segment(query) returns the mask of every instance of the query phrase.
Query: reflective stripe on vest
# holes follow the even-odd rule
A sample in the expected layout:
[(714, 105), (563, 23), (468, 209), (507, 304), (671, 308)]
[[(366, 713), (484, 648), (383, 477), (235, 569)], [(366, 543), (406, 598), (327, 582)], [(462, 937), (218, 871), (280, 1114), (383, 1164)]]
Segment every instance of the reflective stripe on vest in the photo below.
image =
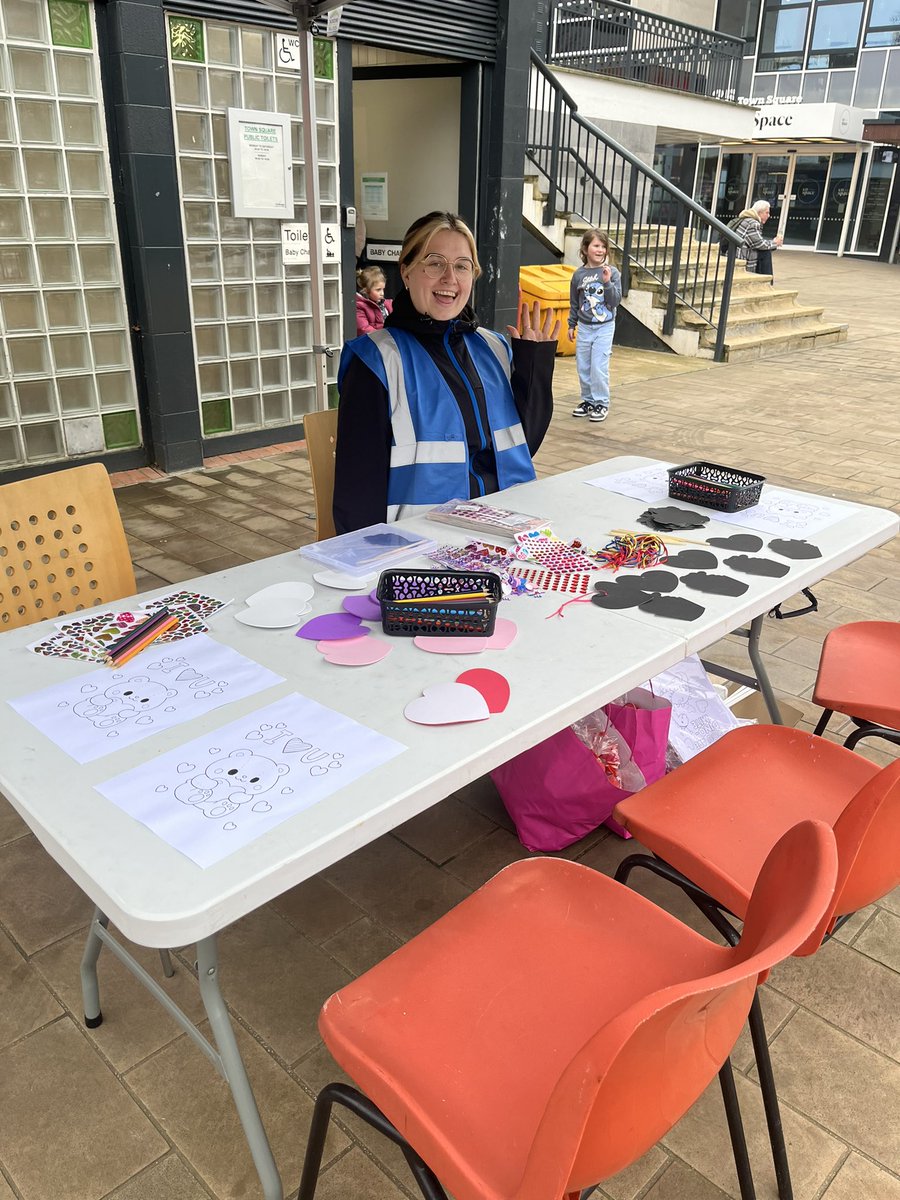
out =
[[(435, 362), (414, 336), (403, 331), (382, 329), (353, 340), (344, 350), (358, 355), (381, 381), (390, 399), (393, 443), (391, 448), (387, 520), (392, 521), (425, 511), (449, 499), (469, 497), (469, 463), (464, 421), (456, 401)], [(511, 355), (507, 342), (493, 331), (480, 331), (462, 336), (483, 386), (500, 489), (536, 478), (510, 385)], [(439, 395), (452, 401), (452, 405), (432, 403)]]

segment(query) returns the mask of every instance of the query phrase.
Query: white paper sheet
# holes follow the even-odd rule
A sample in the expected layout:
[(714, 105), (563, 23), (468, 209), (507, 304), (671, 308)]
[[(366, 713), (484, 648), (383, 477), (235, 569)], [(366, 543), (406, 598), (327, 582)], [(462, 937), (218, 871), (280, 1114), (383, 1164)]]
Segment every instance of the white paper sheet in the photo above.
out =
[(652, 692), (668, 699), (672, 705), (669, 742), (684, 763), (740, 724), (716, 692), (698, 656), (692, 655), (668, 670), (654, 677), (652, 681)]
[(165, 729), (283, 681), (282, 677), (201, 633), (174, 645), (150, 646), (119, 670), (106, 667), (8, 702), (12, 707), (79, 763), (89, 762)]
[[(763, 488), (760, 501), (757, 505), (732, 514), (679, 500), (672, 502), (708, 514), (712, 520), (779, 536), (805, 538), (845, 518), (851, 507), (844, 502), (812, 494), (796, 492), (766, 484)], [(653, 504), (669, 500), (667, 471), (672, 464), (661, 462), (631, 470), (585, 481), (590, 485)], [(690, 531), (698, 538), (704, 535), (704, 530)]]
[(321, 800), (405, 750), (405, 746), (296, 693), (98, 786), (98, 791), (202, 867), (211, 866), (295, 814)]

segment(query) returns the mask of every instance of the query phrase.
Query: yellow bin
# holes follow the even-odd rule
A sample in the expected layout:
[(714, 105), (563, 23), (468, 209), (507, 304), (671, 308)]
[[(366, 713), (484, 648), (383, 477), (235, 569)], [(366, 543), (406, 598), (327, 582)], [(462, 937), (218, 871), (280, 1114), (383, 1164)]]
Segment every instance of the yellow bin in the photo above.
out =
[(522, 266), (520, 270), (520, 299), (518, 328), (522, 329), (522, 308), (527, 305), (530, 310), (536, 300), (539, 304), (542, 320), (548, 307), (560, 321), (560, 330), (557, 353), (563, 355), (575, 354), (575, 343), (568, 339), (567, 330), (569, 307), (569, 290), (574, 267), (566, 264)]

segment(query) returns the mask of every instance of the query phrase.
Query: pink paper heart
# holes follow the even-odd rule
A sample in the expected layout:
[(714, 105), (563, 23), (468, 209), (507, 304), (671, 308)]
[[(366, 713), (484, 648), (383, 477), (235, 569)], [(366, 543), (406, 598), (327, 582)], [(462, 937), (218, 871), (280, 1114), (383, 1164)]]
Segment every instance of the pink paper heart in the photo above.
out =
[(470, 654), (482, 652), (489, 645), (489, 639), (485, 637), (466, 637), (450, 636), (446, 637), (430, 636), (418, 636), (413, 639), (415, 646), (430, 653), (441, 654)]
[(505, 649), (515, 641), (518, 633), (517, 625), (509, 619), (496, 617), (494, 631), (487, 641), (487, 649)]
[(387, 656), (394, 648), (383, 640), (369, 637), (358, 637), (344, 640), (325, 640), (317, 642), (316, 649), (323, 654), (327, 662), (338, 665), (351, 666), (362, 666), (374, 664)]
[(412, 722), (427, 725), (439, 725), (486, 720), (490, 715), (490, 710), (482, 695), (475, 689), (464, 684), (453, 682), (437, 684), (424, 689), (422, 696), (410, 702), (404, 710), (405, 717)]
[(369, 633), (369, 627), (361, 625), (360, 618), (344, 612), (319, 615), (306, 622), (297, 632), (295, 636), (310, 640), (339, 640), (363, 637)]
[(497, 672), (483, 668), (476, 668), (464, 672), (457, 677), (456, 682), (475, 688), (483, 697), (491, 713), (500, 713), (504, 711), (508, 704), (510, 696), (510, 686), (506, 678)]

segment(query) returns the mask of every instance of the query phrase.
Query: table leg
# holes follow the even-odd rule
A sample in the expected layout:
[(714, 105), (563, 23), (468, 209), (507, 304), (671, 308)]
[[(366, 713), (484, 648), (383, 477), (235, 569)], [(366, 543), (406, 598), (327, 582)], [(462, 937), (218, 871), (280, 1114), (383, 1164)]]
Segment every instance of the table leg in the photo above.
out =
[(754, 669), (757, 685), (762, 695), (773, 724), (783, 725), (784, 721), (779, 708), (776, 697), (764, 665), (759, 648), (759, 643), (765, 615), (759, 615), (751, 623), (748, 638), (748, 654)]
[(81, 962), (80, 972), (82, 988), (85, 1025), (89, 1028), (97, 1028), (103, 1021), (100, 1005), (97, 964), (103, 944), (102, 936), (98, 931), (98, 926), (105, 931), (109, 920), (99, 909), (95, 908)]
[(222, 1072), (231, 1090), (239, 1116), (263, 1189), (265, 1200), (283, 1200), (283, 1188), (246, 1071), (236, 1041), (233, 1028), (219, 988), (216, 942), (214, 935), (197, 943), (199, 987), (218, 1050)]

